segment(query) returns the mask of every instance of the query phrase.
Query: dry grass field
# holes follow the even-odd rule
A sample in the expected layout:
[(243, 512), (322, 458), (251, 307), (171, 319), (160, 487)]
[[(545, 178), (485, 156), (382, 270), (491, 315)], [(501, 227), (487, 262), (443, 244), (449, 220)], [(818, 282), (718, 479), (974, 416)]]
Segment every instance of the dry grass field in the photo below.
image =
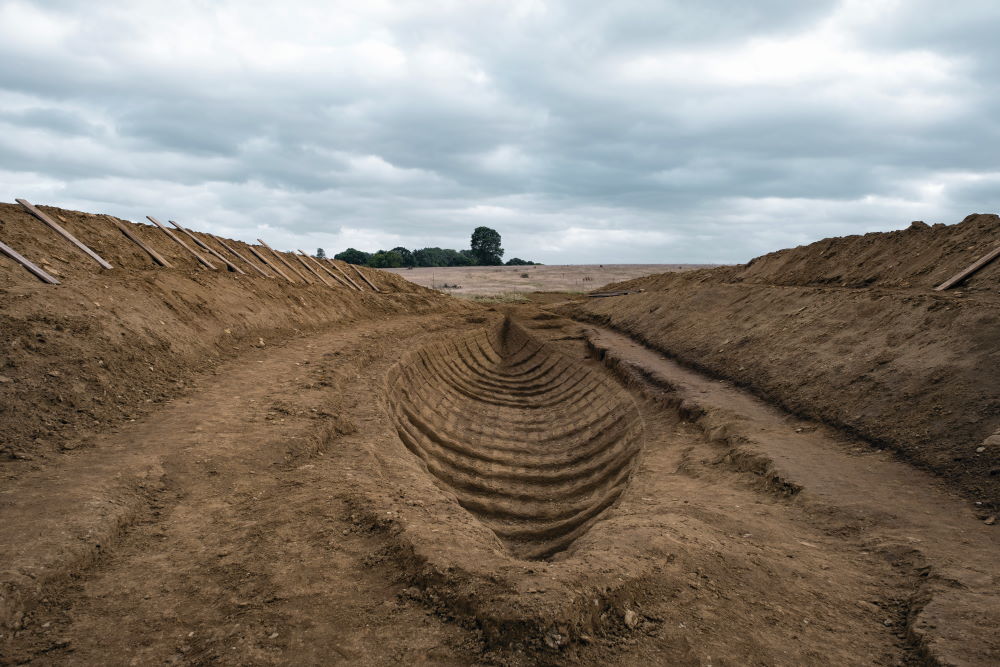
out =
[(391, 269), (387, 270), (419, 285), (442, 290), (455, 295), (490, 295), (544, 291), (575, 292), (588, 292), (607, 284), (670, 271), (682, 271), (708, 267), (714, 265), (680, 264), (604, 264), (599, 265), (478, 266), (474, 267), (424, 267)]

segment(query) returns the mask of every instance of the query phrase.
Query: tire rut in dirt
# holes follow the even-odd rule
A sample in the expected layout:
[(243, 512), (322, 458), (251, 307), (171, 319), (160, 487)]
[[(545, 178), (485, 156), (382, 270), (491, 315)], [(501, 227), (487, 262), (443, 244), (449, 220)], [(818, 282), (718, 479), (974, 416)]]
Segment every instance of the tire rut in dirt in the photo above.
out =
[(459, 504), (492, 530), (516, 558), (543, 559), (563, 550), (587, 531), (601, 513), (615, 503), (627, 485), (643, 441), (643, 421), (631, 398), (620, 387), (533, 337), (508, 319), (496, 326), (462, 338), (434, 344), (407, 354), (388, 376), (391, 413), (399, 436), (409, 451), (422, 460), (432, 477), (454, 494)]

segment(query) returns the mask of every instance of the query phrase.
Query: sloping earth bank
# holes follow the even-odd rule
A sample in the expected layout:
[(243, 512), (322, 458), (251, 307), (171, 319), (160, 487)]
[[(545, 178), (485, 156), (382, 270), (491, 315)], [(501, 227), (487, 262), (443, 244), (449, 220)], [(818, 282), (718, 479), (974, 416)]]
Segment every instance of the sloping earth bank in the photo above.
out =
[(955, 226), (915, 225), (903, 231), (826, 240), (760, 257), (747, 265), (680, 274), (663, 274), (609, 286), (615, 289), (645, 289), (643, 293), (577, 302), (560, 310), (576, 318), (610, 326), (686, 364), (749, 389), (795, 413), (814, 418), (863, 437), (874, 446), (890, 448), (908, 461), (935, 472), (979, 505), (984, 521), (995, 514), (1000, 502), (1000, 261), (988, 266), (958, 288), (936, 293), (932, 288), (1000, 244), (1000, 217), (974, 214)]
[[(246, 244), (228, 239), (227, 243), (275, 277), (263, 278), (230, 254), (229, 258), (247, 274), (230, 273), (218, 260), (199, 249), (219, 270), (205, 270), (191, 254), (154, 226), (123, 223), (174, 265), (163, 269), (102, 216), (41, 206), (59, 223), (112, 264), (113, 270), (105, 270), (17, 205), (0, 204), (0, 239), (62, 281), (60, 286), (45, 285), (8, 258), (0, 255), (0, 336), (4, 342), (0, 368), (0, 460), (5, 475), (42, 464), (61, 449), (87, 446), (85, 431), (134, 419), (167, 398), (182, 393), (193, 374), (252, 347), (265, 347), (292, 335), (330, 325), (439, 310), (461, 311), (467, 306), (383, 272), (367, 273), (383, 291), (376, 293), (354, 274), (361, 291), (335, 283), (332, 289), (311, 276), (300, 263), (297, 270), (312, 280), (311, 286), (275, 260), (264, 248), (256, 247), (295, 281), (293, 285), (256, 261)], [(209, 245), (226, 252), (214, 238), (201, 236)]]

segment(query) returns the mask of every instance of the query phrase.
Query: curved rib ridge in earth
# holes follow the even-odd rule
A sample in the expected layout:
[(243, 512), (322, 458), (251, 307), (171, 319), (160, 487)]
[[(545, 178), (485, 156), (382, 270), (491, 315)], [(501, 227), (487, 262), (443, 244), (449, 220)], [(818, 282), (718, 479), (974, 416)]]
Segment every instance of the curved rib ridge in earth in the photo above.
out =
[(392, 416), (399, 436), (409, 450), (422, 460), (430, 474), (457, 497), (458, 503), (492, 530), (515, 557), (540, 560), (563, 550), (584, 533), (625, 489), (643, 443), (642, 419), (631, 397), (612, 381), (561, 354), (508, 320), (460, 339), (434, 344), (407, 354), (388, 376)]

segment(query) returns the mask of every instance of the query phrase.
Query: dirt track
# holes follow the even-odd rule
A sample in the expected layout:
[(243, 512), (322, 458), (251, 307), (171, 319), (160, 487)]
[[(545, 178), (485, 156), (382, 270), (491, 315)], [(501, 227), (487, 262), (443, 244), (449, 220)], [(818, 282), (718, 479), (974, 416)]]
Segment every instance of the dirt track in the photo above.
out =
[[(585, 341), (609, 359), (647, 369), (661, 384), (631, 380), (629, 392), (646, 430), (642, 462), (613, 514), (576, 537), (571, 550), (548, 561), (524, 562), (454, 502), (453, 483), (439, 487), (399, 442), (388, 441), (397, 426), (384, 407), (394, 402), (378, 380), (408, 347), (438, 346), (442, 333), (480, 336), (485, 323), (442, 316), (403, 319), (303, 337), (275, 350), (254, 351), (197, 382), (193, 393), (45, 471), (23, 476), (6, 494), (1, 518), (8, 531), (35, 538), (18, 544), (15, 568), (50, 558), (49, 568), (61, 570), (53, 535), (101, 536), (89, 560), (75, 554), (70, 580), (47, 588), (15, 639), (6, 641), (5, 660), (93, 664), (120, 655), (122, 665), (165, 661), (246, 663), (408, 663), (531, 662), (516, 649), (542, 651), (539, 658), (630, 663), (667, 660), (690, 664), (753, 659), (772, 664), (888, 664), (916, 660), (926, 631), (935, 650), (985, 663), (997, 617), (989, 577), (995, 577), (996, 534), (923, 475), (805, 421), (790, 420), (739, 391), (675, 367), (622, 337), (522, 310), (520, 325), (587, 374), (608, 375)], [(727, 424), (729, 438), (752, 432), (758, 443), (733, 446), (705, 437), (706, 415)], [(684, 414), (663, 399), (666, 382), (687, 382)], [(950, 580), (963, 584), (956, 598), (948, 597)], [(921, 577), (929, 566), (936, 570), (931, 583)], [(950, 628), (943, 638), (927, 628)]]
[[(145, 274), (136, 268), (117, 281), (83, 275), (52, 292), (10, 270), (4, 277), (4, 325), (18, 343), (8, 350), (4, 396), (17, 395), (16, 414), (7, 403), (4, 427), (57, 430), (71, 447), (37, 443), (3, 462), (0, 532), (0, 662), (14, 664), (565, 664), (995, 664), (1000, 658), (999, 535), (949, 475), (922, 472), (846, 430), (788, 413), (726, 380), (701, 374), (614, 330), (558, 315), (610, 308), (609, 301), (495, 309), (459, 303), (375, 274), (385, 294), (361, 294), (197, 271)], [(155, 348), (146, 328), (152, 316), (133, 307), (159, 294), (162, 281), (201, 299), (198, 315), (179, 304), (162, 315), (182, 332), (179, 346)], [(104, 378), (121, 411), (83, 418), (87, 383)], [(91, 359), (51, 377), (52, 358), (90, 345), (118, 372), (109, 375)], [(94, 320), (84, 305), (105, 292), (124, 301), (115, 317)], [(656, 307), (642, 294), (626, 297), (623, 317)], [(48, 321), (31, 314), (32, 303), (63, 308)], [(251, 297), (260, 314), (233, 327)], [(779, 360), (750, 356), (745, 363), (758, 371)], [(263, 315), (288, 300), (311, 307)], [(74, 337), (55, 329), (68, 321), (86, 328)], [(150, 364), (172, 380), (161, 392), (163, 375), (137, 373)], [(713, 282), (695, 273), (677, 280)]]

